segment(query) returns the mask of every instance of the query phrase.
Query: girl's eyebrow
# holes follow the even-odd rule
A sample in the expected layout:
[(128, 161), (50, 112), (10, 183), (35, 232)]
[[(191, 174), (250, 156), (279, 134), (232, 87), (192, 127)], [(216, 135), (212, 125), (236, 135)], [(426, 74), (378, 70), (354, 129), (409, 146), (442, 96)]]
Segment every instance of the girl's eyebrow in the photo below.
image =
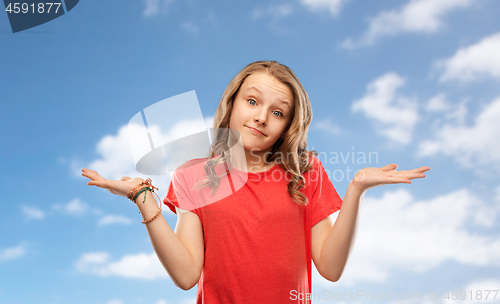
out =
[[(247, 88), (246, 91), (248, 91), (252, 89), (256, 91), (260, 94), (263, 95), (262, 91), (256, 87), (255, 86), (251, 86)], [(290, 103), (286, 100), (281, 99), (279, 100), (282, 104), (283, 102), (290, 110), (291, 108)]]

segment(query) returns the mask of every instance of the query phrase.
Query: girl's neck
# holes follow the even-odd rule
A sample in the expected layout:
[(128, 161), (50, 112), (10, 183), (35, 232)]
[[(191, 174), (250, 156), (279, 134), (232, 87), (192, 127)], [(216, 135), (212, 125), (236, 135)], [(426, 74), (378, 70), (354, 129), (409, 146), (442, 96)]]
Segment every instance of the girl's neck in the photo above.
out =
[(260, 172), (265, 171), (269, 169), (276, 164), (274, 161), (270, 163), (266, 163), (266, 159), (267, 157), (270, 153), (270, 151), (252, 151), (244, 150), (245, 152), (245, 157), (247, 169), (246, 171), (251, 172)]
[[(250, 151), (244, 148), (240, 140), (235, 138), (231, 137), (229, 143), (230, 148), (229, 149), (231, 157), (231, 166), (232, 166), (242, 171), (251, 172), (260, 172), (268, 170), (276, 164), (276, 162), (266, 163), (266, 157), (270, 154), (272, 147), (266, 150), (260, 151)], [(230, 135), (235, 135), (231, 133)]]

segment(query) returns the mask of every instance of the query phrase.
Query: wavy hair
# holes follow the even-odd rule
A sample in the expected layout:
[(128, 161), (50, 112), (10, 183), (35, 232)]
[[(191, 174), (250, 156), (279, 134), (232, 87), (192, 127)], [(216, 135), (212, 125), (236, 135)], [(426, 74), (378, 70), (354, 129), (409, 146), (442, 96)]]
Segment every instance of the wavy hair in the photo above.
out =
[[(305, 149), (307, 145), (307, 134), (312, 118), (312, 110), (309, 98), (301, 83), (291, 69), (286, 66), (275, 61), (257, 61), (248, 65), (232, 79), (225, 90), (221, 99), (214, 118), (213, 125), (215, 132), (214, 139), (209, 152), (209, 158), (204, 167), (208, 179), (198, 182), (195, 187), (213, 186), (211, 194), (215, 193), (220, 184), (220, 178), (226, 176), (231, 166), (228, 141), (230, 140), (229, 124), (234, 100), (242, 84), (247, 77), (255, 73), (266, 73), (273, 76), (290, 89), (293, 95), (293, 115), (282, 135), (275, 143), (265, 159), (266, 163), (276, 162), (292, 176), (287, 186), (288, 192), (294, 201), (302, 205), (308, 205), (307, 197), (298, 190), (305, 186), (305, 180), (302, 174), (313, 167), (313, 163), (309, 160), (314, 155), (318, 155), (317, 151), (309, 151)], [(227, 171), (221, 175), (217, 175), (214, 167), (223, 163)], [(286, 154), (286, 158), (280, 157)], [(218, 158), (213, 157), (220, 154)]]

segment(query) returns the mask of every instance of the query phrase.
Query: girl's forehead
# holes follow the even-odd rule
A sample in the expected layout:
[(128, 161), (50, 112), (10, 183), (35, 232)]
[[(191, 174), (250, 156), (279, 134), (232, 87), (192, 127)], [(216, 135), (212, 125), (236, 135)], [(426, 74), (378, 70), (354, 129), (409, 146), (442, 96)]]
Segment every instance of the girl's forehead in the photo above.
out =
[(293, 103), (293, 96), (292, 92), (288, 86), (283, 83), (273, 76), (266, 73), (255, 73), (248, 76), (244, 81), (242, 85), (242, 91), (256, 91), (261, 94), (270, 93), (277, 93), (282, 95), (291, 103)]

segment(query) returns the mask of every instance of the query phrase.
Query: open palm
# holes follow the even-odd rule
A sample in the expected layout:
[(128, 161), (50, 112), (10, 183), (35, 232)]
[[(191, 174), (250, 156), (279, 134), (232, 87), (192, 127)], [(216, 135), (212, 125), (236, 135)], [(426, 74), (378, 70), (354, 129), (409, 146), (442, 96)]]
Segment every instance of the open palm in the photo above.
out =
[(127, 197), (127, 195), (144, 181), (142, 178), (132, 178), (124, 176), (119, 181), (106, 179), (97, 173), (96, 171), (83, 168), (82, 171), (82, 175), (90, 179), (87, 185), (100, 187), (105, 189), (109, 191), (114, 194)]
[(367, 167), (357, 172), (352, 182), (357, 185), (363, 192), (371, 188), (386, 184), (405, 183), (411, 184), (411, 180), (417, 178), (425, 178), (425, 174), (422, 173), (431, 169), (426, 166), (414, 169), (397, 171), (397, 164), (390, 164), (380, 168)]

